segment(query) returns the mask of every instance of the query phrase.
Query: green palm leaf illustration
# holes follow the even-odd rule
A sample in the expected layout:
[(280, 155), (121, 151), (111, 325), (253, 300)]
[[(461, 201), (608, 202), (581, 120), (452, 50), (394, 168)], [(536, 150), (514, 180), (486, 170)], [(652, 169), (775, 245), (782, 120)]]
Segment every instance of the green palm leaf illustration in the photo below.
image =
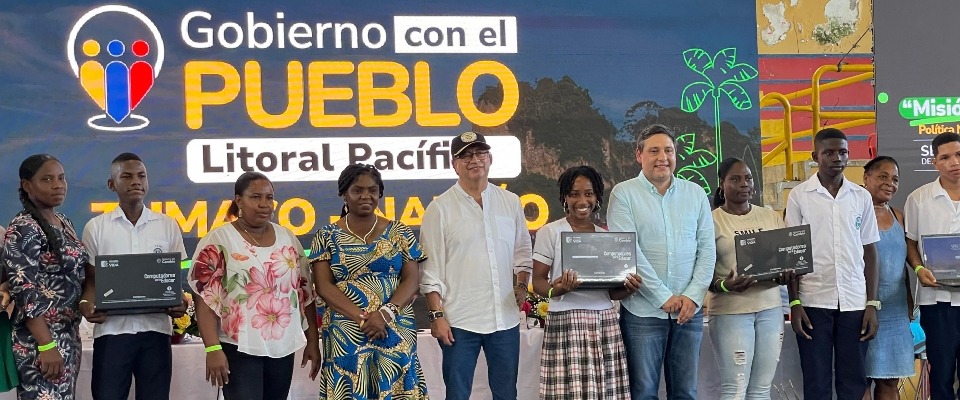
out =
[(709, 184), (706, 179), (701, 172), (689, 166), (682, 168), (677, 172), (677, 177), (699, 185), (703, 188), (707, 195), (711, 195), (711, 188)]
[(692, 48), (683, 52), (683, 57), (686, 65), (692, 70), (700, 74), (705, 76), (705, 71), (712, 67), (714, 61), (707, 52), (699, 48)]
[(732, 66), (727, 73), (726, 78), (722, 84), (733, 82), (745, 82), (753, 79), (758, 76), (758, 71), (751, 65), (743, 63), (739, 63)]
[(678, 149), (682, 150), (681, 153), (690, 153), (694, 151), (695, 147), (695, 133), (685, 133), (680, 135), (676, 139)]
[(749, 95), (743, 87), (736, 83), (732, 82), (726, 82), (720, 86), (720, 90), (727, 95), (733, 105), (739, 110), (746, 110), (753, 107), (752, 101)]
[(677, 153), (678, 159), (690, 167), (698, 169), (712, 165), (717, 159), (716, 155), (707, 150), (698, 149), (690, 152), (681, 152)]
[(680, 107), (684, 112), (695, 112), (702, 106), (706, 98), (712, 95), (714, 90), (713, 86), (707, 82), (700, 81), (689, 84), (683, 89)]
[(713, 60), (714, 62), (714, 67), (719, 68), (725, 75), (730, 70), (737, 64), (736, 59), (736, 48), (731, 47), (720, 50), (716, 53)]

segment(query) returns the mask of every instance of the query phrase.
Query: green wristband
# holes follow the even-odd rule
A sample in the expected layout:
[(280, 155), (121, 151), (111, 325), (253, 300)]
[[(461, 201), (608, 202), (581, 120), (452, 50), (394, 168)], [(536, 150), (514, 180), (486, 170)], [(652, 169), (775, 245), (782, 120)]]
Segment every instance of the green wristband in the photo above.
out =
[(549, 299), (553, 297), (552, 294), (554, 288), (551, 286), (548, 291), (548, 297), (547, 295), (548, 299)]
[(801, 300), (797, 299), (795, 300), (794, 300), (789, 303), (790, 307), (792, 307), (796, 305), (801, 305)]
[(209, 346), (205, 348), (205, 353), (208, 353), (216, 351), (222, 351), (222, 346), (219, 344), (215, 345)]
[(36, 348), (41, 352), (45, 352), (53, 349), (57, 347), (57, 345), (56, 341), (52, 341), (49, 343), (44, 345), (40, 345)]
[(720, 281), (720, 287), (723, 292), (729, 292), (729, 291), (725, 286), (725, 279)]
[(916, 274), (920, 272), (918, 271), (926, 267), (922, 266), (924, 265), (917, 265), (914, 270)]

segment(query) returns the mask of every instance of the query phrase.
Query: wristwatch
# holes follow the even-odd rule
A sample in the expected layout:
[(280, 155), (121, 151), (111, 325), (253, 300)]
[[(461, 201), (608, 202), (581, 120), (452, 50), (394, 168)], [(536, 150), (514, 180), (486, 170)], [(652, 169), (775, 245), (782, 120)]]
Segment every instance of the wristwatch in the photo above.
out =
[(433, 322), (440, 318), (444, 317), (444, 314), (442, 310), (433, 310), (428, 312), (428, 320), (429, 322)]
[(878, 300), (871, 300), (866, 302), (866, 306), (872, 306), (877, 310), (879, 311), (881, 308), (881, 302)]

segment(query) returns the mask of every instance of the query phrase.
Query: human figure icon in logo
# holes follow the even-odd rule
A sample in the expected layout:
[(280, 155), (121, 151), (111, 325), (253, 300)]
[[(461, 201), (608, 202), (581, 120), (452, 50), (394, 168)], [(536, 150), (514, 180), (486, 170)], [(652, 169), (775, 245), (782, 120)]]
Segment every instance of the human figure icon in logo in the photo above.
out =
[[(67, 57), (74, 75), (80, 80), (81, 86), (102, 112), (91, 116), (87, 121), (87, 125), (96, 130), (116, 132), (139, 130), (149, 125), (149, 119), (134, 112), (151, 89), (162, 68), (165, 53), (163, 40), (155, 24), (142, 12), (127, 6), (112, 4), (97, 7), (88, 11), (79, 18), (71, 29), (67, 41)], [(140, 23), (147, 32), (140, 31), (128, 41), (122, 37), (104, 38), (98, 39), (96, 31), (85, 31), (84, 27), (97, 17), (94, 24), (110, 24), (112, 20), (132, 18)], [(105, 49), (107, 54), (100, 54)]]
[[(131, 47), (133, 55), (140, 59), (134, 62), (128, 67), (127, 63), (119, 59), (127, 51), (122, 41), (114, 39), (107, 43), (107, 53), (116, 59), (110, 62), (104, 67), (98, 60), (91, 59), (83, 63), (80, 69), (81, 85), (106, 114), (116, 123), (124, 121), (146, 96), (154, 82), (152, 65), (142, 59), (149, 54), (149, 46), (147, 42), (142, 40), (135, 40)], [(84, 42), (82, 49), (85, 55), (92, 58), (100, 54), (100, 43), (92, 39)]]

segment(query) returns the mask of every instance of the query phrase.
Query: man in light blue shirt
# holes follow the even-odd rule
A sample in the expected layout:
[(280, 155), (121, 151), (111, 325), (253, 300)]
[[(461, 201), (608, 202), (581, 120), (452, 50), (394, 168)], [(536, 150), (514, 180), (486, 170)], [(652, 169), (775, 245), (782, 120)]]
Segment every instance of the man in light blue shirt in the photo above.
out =
[(638, 247), (637, 272), (643, 279), (643, 284), (637, 293), (621, 301), (621, 329), (627, 350), (632, 399), (658, 399), (661, 368), (665, 369), (668, 395), (672, 399), (697, 399), (697, 374), (700, 345), (703, 332), (703, 316), (701, 306), (714, 271), (716, 256), (714, 230), (710, 206), (705, 192), (699, 185), (673, 177), (676, 166), (676, 146), (674, 134), (663, 125), (655, 124), (644, 129), (638, 137), (636, 155), (642, 170), (638, 177), (617, 184), (611, 192), (607, 216), (610, 231), (636, 232)]

